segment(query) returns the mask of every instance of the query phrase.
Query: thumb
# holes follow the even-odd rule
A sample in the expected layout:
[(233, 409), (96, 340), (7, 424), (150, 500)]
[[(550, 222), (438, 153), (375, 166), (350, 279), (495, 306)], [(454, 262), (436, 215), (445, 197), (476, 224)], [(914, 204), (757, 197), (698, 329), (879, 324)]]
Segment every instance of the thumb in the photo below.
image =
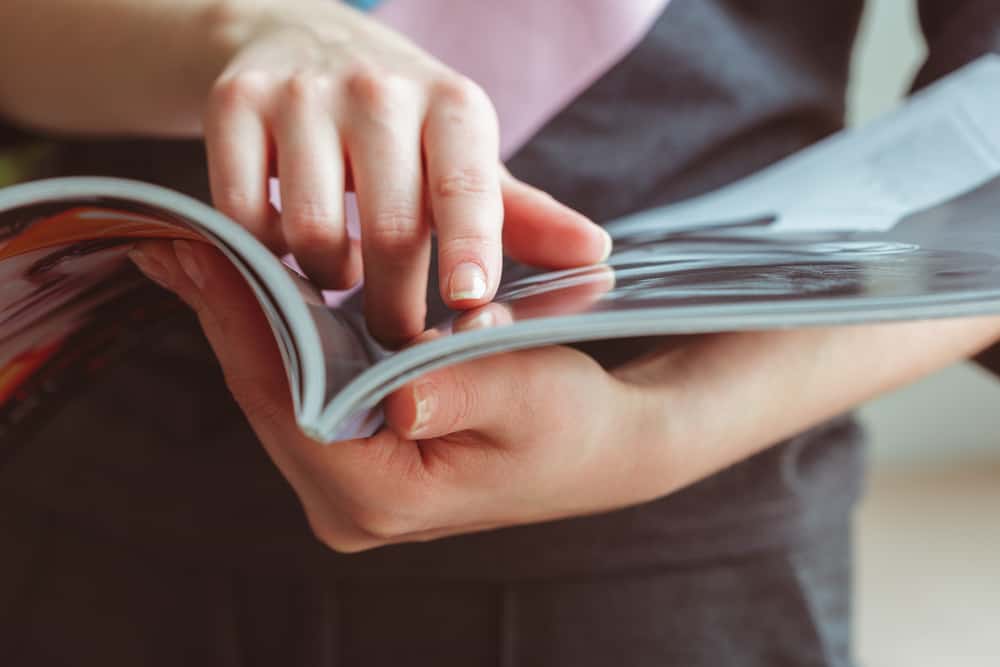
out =
[(150, 241), (137, 244), (130, 253), (130, 258), (147, 277), (176, 294), (193, 308), (220, 364), (231, 392), (252, 421), (270, 421), (280, 417), (285, 421), (292, 419), (292, 408), (285, 370), (273, 333), (256, 298), (241, 274), (217, 249), (205, 243), (182, 241)]
[(503, 243), (505, 252), (517, 261), (534, 266), (553, 269), (571, 268), (601, 262), (607, 258), (612, 248), (611, 238), (604, 230), (581, 214), (560, 203), (544, 192), (518, 180), (508, 173), (502, 177), (502, 192), (505, 215), (503, 231)]
[(440, 369), (427, 374), (390, 395), (384, 403), (386, 420), (391, 429), (403, 438), (424, 440), (466, 431), (515, 440), (527, 440), (542, 427), (547, 418), (541, 407), (555, 388), (550, 381), (573, 375), (573, 360), (578, 353), (564, 347), (549, 347), (491, 356)]
[(505, 371), (502, 366), (492, 363), (492, 358), (468, 362), (431, 372), (390, 395), (384, 403), (386, 424), (400, 436), (410, 439), (428, 439), (465, 431), (488, 431), (504, 422), (504, 414), (517, 411), (510, 401), (519, 395), (520, 378)]

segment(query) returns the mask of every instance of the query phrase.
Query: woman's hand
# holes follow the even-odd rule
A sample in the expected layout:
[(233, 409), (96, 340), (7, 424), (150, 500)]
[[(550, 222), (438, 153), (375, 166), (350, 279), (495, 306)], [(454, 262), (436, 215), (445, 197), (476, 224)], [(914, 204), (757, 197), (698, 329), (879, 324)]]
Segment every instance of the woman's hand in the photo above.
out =
[[(290, 250), (309, 276), (322, 287), (344, 289), (356, 283), (364, 266), (366, 316), (372, 333), (389, 344), (401, 344), (423, 331), (431, 228), (437, 231), (441, 296), (450, 307), (465, 309), (490, 301), (500, 280), (502, 249), (523, 262), (564, 268), (601, 260), (610, 247), (606, 234), (579, 215), (513, 178), (500, 166), (497, 119), (489, 99), (478, 86), (441, 64), (397, 34), (340, 3), (310, 1), (276, 3), (270, 11), (234, 15), (231, 24), (241, 46), (213, 86), (204, 123), (215, 204), (278, 251)], [(361, 225), (360, 241), (349, 238), (344, 219), (344, 191), (350, 186), (357, 194)], [(272, 168), (280, 179), (282, 210), (280, 222), (272, 218), (267, 185)]]
[(224, 369), (229, 386), (270, 456), (295, 488), (317, 537), (336, 550), (355, 551), (394, 542), (421, 540), (491, 528), (597, 512), (647, 500), (667, 492), (679, 478), (668, 473), (662, 440), (651, 429), (651, 404), (643, 393), (611, 376), (586, 355), (567, 348), (553, 347), (495, 356), (436, 371), (395, 392), (385, 403), (388, 426), (370, 439), (342, 442), (324, 447), (304, 436), (296, 425), (283, 368), (272, 336), (256, 301), (237, 272), (215, 250), (201, 244), (153, 242), (142, 245), (134, 260), (147, 275), (173, 290), (194, 307)]
[[(318, 536), (335, 549), (351, 550), (603, 511), (663, 496), (885, 392), (980, 350), (1000, 338), (1000, 317), (864, 326), (721, 334), (686, 338), (608, 374), (587, 356), (561, 346), (511, 353), (469, 362), (428, 374), (386, 399), (388, 428), (369, 439), (321, 446), (305, 437), (296, 426), (280, 356), (260, 308), (237, 272), (215, 250), (200, 244), (146, 243), (134, 259), (147, 275), (176, 292), (195, 309), (224, 370), (230, 387), (267, 451), (295, 488)], [(573, 310), (594, 296), (579, 292), (558, 306)], [(486, 307), (498, 321), (511, 313), (495, 303)], [(477, 312), (465, 316), (467, 326), (478, 325)]]
[[(506, 174), (499, 163), (497, 118), (482, 89), (432, 58), (399, 35), (340, 2), (305, 0), (3, 0), (0, 4), (0, 62), (19, 62), (25, 66), (0, 69), (0, 113), (28, 126), (61, 133), (156, 136), (204, 136), (208, 150), (212, 190), (216, 205), (279, 252), (290, 250), (313, 280), (325, 288), (347, 288), (364, 272), (366, 313), (371, 331), (386, 344), (400, 344), (423, 331), (431, 230), (437, 230), (441, 294), (447, 305), (464, 310), (490, 301), (500, 279), (502, 249), (525, 263), (560, 269), (599, 261), (611, 246), (605, 233), (583, 217)], [(360, 241), (350, 239), (344, 223), (344, 192), (354, 189), (360, 208)], [(269, 176), (279, 176), (283, 209), (279, 220), (269, 204)]]

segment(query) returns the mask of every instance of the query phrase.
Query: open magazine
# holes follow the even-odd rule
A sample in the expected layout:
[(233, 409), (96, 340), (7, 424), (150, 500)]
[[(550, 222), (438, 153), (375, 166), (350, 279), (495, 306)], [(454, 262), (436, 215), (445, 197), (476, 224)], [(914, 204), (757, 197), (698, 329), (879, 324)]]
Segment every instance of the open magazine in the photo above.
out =
[(736, 184), (688, 201), (636, 214), (609, 224), (616, 249), (604, 265), (554, 272), (508, 271), (492, 309), (492, 327), (463, 327), (476, 312), (460, 314), (436, 327), (441, 336), (392, 354), (375, 343), (356, 314), (326, 307), (320, 294), (239, 226), (211, 208), (181, 194), (147, 184), (104, 178), (67, 178), (33, 182), (0, 190), (0, 430), (37, 402), (79, 342), (79, 332), (101, 324), (103, 332), (121, 328), (121, 317), (143, 317), (150, 307), (137, 290), (148, 289), (126, 259), (129, 246), (140, 238), (183, 238), (213, 243), (232, 261), (255, 292), (281, 350), (298, 419), (304, 431), (324, 442), (368, 435), (380, 425), (379, 403), (387, 394), (424, 372), (472, 358), (527, 347), (608, 338), (809, 326), (1000, 313), (1000, 102), (1000, 57), (988, 55), (913, 97), (904, 107), (861, 129), (841, 132)]

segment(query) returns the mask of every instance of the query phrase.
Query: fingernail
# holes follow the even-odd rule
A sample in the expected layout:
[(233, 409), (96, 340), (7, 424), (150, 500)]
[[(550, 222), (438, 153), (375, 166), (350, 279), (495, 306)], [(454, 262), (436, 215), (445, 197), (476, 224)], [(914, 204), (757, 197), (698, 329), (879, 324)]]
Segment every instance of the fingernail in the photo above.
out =
[(452, 301), (475, 300), (481, 299), (486, 295), (487, 286), (485, 273), (477, 263), (466, 262), (456, 266), (451, 275), (449, 285), (449, 295)]
[(163, 264), (156, 260), (146, 253), (137, 248), (132, 248), (128, 254), (129, 259), (134, 263), (145, 276), (165, 289), (171, 289), (168, 281), (169, 277), (169, 272)]
[(605, 245), (604, 250), (601, 257), (600, 262), (603, 262), (609, 258), (613, 250), (613, 241), (610, 235), (607, 231), (602, 229), (605, 239)]
[(205, 285), (205, 278), (200, 266), (194, 254), (193, 249), (188, 241), (178, 240), (173, 242), (174, 250), (180, 265), (188, 277), (195, 285), (198, 289), (203, 289)]
[(413, 435), (418, 435), (426, 426), (429, 422), (435, 406), (436, 399), (432, 387), (426, 383), (418, 384), (414, 387), (415, 409), (415, 416), (413, 424), (410, 430)]

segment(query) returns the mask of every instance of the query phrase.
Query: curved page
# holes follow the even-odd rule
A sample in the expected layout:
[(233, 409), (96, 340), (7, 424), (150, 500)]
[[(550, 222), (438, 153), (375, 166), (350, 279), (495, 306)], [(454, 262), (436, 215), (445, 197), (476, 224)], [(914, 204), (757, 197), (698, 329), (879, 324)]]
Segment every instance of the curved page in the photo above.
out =
[[(98, 308), (139, 284), (125, 254), (136, 239), (179, 238), (213, 242), (236, 265), (254, 291), (270, 323), (284, 360), (297, 412), (304, 423), (314, 423), (325, 403), (327, 371), (344, 376), (343, 364), (348, 364), (351, 378), (369, 365), (368, 357), (347, 361), (348, 353), (357, 350), (356, 332), (338, 321), (326, 309), (315, 290), (300, 281), (246, 231), (211, 208), (181, 194), (152, 185), (110, 178), (68, 178), (39, 181), (0, 190), (0, 272), (4, 274), (0, 305), (0, 405), (18, 390), (74, 333), (94, 322)], [(328, 363), (321, 347), (325, 344), (339, 348), (344, 356)], [(101, 317), (113, 318), (115, 313), (101, 311)]]
[(384, 396), (411, 379), (434, 368), (493, 353), (543, 345), (599, 339), (814, 326), (824, 326), (1000, 313), (1000, 181), (999, 177), (965, 195), (907, 217), (889, 231), (829, 232), (780, 231), (762, 221), (706, 231), (618, 234), (615, 252), (605, 265), (517, 279), (505, 285), (496, 302), (437, 327), (440, 337), (395, 354), (357, 377), (340, 391), (324, 414), (318, 434), (328, 441), (353, 437)]

